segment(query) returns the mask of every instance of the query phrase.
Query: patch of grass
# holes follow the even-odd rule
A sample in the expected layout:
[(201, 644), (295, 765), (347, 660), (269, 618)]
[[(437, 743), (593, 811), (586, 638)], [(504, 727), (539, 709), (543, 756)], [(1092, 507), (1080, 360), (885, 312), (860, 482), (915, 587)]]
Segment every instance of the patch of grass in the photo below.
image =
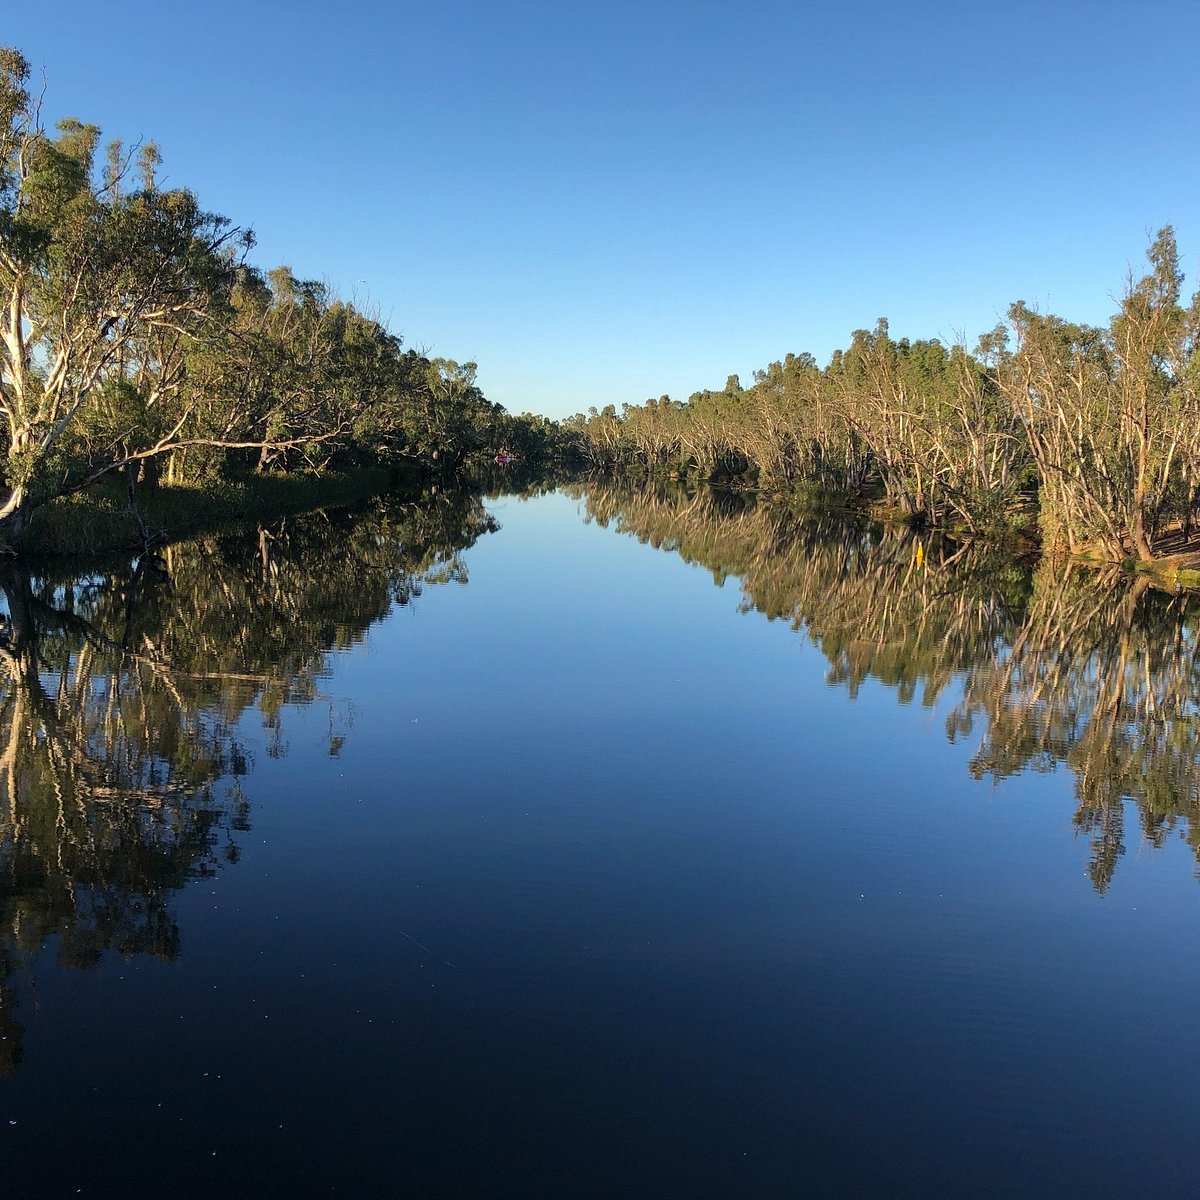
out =
[[(148, 528), (162, 532), (168, 540), (222, 528), (241, 522), (254, 522), (322, 508), (353, 504), (396, 486), (396, 475), (380, 467), (343, 474), (258, 476), (242, 481), (228, 481), (191, 485), (160, 485), (143, 487), (137, 494), (142, 518)], [(72, 496), (56, 499), (37, 512), (24, 550), (29, 556), (84, 555), (131, 548), (137, 544), (137, 534), (122, 487), (104, 486)]]

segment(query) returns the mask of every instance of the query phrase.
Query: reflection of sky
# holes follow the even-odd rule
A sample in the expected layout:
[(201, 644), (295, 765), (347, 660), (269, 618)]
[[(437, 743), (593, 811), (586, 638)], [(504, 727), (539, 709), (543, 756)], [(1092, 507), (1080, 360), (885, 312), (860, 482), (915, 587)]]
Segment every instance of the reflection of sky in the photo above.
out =
[[(391, 759), (436, 781), (439, 795), (476, 793), (482, 783), (491, 802), (583, 803), (634, 809), (642, 820), (688, 819), (693, 805), (746, 805), (783, 820), (852, 828), (858, 860), (871, 838), (903, 839), (914, 863), (933, 858), (939, 871), (974, 871), (961, 862), (946, 862), (947, 839), (961, 838), (964, 812), (989, 814), (1000, 796), (1005, 810), (1031, 791), (1064, 801), (1070, 796), (1069, 777), (1034, 777), (997, 785), (971, 782), (965, 768), (975, 741), (947, 745), (943, 719), (958, 697), (958, 686), (948, 687), (935, 709), (897, 705), (894, 690), (867, 679), (855, 701), (825, 683), (829, 664), (819, 651), (785, 624), (738, 612), (737, 579), (718, 589), (705, 569), (578, 519), (582, 505), (561, 494), (529, 503), (505, 500), (493, 508), (504, 529), (469, 551), (470, 586), (426, 595), (369, 635), (369, 650), (346, 661), (338, 679), (360, 696), (350, 755), (369, 760), (371, 774), (384, 774)], [(1026, 883), (1039, 889), (1047, 860), (1064, 852), (1060, 835), (1045, 844), (1043, 827), (1017, 823), (1012, 832), (1038, 863)]]
[(20, 1119), (19, 1163), (38, 1163), (52, 1181), (203, 1188), (233, 1177), (242, 1189), (348, 1186), (363, 1194), (471, 1195), (754, 1195), (856, 1195), (1094, 1195), (1183, 1195), (1175, 1163), (1190, 1160), (1199, 962), (1185, 953), (1200, 897), (1186, 845), (1139, 854), (1132, 819), (1129, 854), (1102, 900), (1086, 879), (1087, 843), (1071, 838), (1068, 772), (976, 784), (966, 772), (972, 744), (949, 745), (937, 713), (868, 681), (855, 701), (825, 684), (826, 660), (785, 624), (738, 612), (737, 581), (717, 589), (704, 569), (581, 521), (576, 501), (557, 496), (493, 505), (503, 528), (466, 552), (469, 585), (435, 587), (370, 631), (366, 645), (333, 656), (327, 691), (346, 739), (338, 759), (327, 757), (328, 705), (285, 710), (286, 756), (256, 755), (242, 862), (179, 896), (182, 960), (173, 968), (114, 959), (90, 976), (41, 965), (27, 1061), (0, 1098)]

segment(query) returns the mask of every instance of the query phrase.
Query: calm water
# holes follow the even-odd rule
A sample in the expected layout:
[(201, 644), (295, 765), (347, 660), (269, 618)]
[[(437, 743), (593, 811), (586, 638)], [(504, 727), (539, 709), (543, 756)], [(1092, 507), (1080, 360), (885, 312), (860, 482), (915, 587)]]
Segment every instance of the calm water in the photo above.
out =
[(1200, 1163), (1200, 973), (1197, 847), (1200, 639), (1195, 605), (1121, 581), (1072, 576), (863, 525), (793, 521), (750, 502), (597, 492), (480, 501), (444, 495), (172, 549), (162, 562), (70, 580), (4, 571), (0, 687), (0, 1171), (6, 1196), (836, 1197), (1193, 1197)]

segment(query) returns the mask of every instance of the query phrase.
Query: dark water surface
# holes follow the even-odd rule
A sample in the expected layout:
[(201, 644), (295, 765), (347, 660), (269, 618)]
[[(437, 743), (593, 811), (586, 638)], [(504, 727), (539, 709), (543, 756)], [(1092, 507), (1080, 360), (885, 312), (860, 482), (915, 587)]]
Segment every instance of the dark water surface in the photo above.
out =
[(443, 495), (171, 549), (164, 562), (70, 580), (5, 573), (0, 663), (0, 1174), (5, 1196), (852, 1197), (1194, 1197), (1200, 1163), (1200, 887), (1196, 879), (1200, 665), (1196, 605), (1135, 583), (1026, 567), (975, 550), (832, 520), (797, 522), (746, 501), (599, 491), (486, 501)]

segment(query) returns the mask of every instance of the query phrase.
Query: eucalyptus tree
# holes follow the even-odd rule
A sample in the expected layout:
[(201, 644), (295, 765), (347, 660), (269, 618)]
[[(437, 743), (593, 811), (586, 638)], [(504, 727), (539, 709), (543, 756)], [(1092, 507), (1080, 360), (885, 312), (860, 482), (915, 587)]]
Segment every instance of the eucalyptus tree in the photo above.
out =
[(503, 409), (486, 401), (476, 382), (476, 365), (409, 352), (378, 320), (335, 297), (325, 284), (297, 278), (284, 266), (263, 277), (244, 262), (253, 236), (204, 208), (186, 188), (163, 189), (157, 182), (158, 152), (151, 144), (130, 152), (114, 141), (99, 162), (99, 129), (70, 118), (48, 133), (28, 87), (29, 65), (16, 49), (0, 49), (0, 543), (19, 546), (37, 506), (123, 470), (131, 488), (143, 464), (165, 459), (168, 480), (231, 470), (321, 470), (332, 464), (405, 457), (429, 467), (455, 468), (492, 446), (505, 430)]
[(734, 476), (773, 490), (813, 482), (857, 499), (879, 500), (916, 522), (980, 532), (1032, 530), (1035, 510), (1044, 547), (1147, 562), (1179, 550), (1190, 551), (1200, 513), (1200, 291), (1185, 307), (1175, 234), (1164, 226), (1148, 247), (1149, 272), (1129, 283), (1119, 310), (1106, 327), (1079, 324), (1014, 303), (1005, 323), (983, 336), (973, 354), (962, 344), (892, 338), (886, 319), (854, 332), (848, 347), (834, 353), (824, 371), (807, 355), (791, 355), (759, 372), (748, 389), (731, 375), (724, 389), (696, 392), (685, 406), (626, 406), (619, 418), (613, 408), (573, 422), (591, 461), (610, 470), (628, 464), (649, 471), (671, 462), (682, 472), (709, 479)]
[(472, 361), (460, 362), (442, 357), (418, 359), (420, 375), (415, 378), (404, 410), (398, 413), (393, 435), (405, 456), (436, 465), (441, 471), (452, 471), (496, 447), (503, 436), (505, 414), (502, 407), (487, 400), (477, 381), (478, 365)]
[(215, 309), (229, 293), (239, 256), (250, 238), (224, 218), (204, 210), (187, 189), (162, 190), (155, 184), (156, 150), (143, 146), (136, 179), (130, 184), (132, 156), (113, 142), (102, 170), (96, 164), (99, 129), (72, 119), (60, 122), (56, 138), (42, 129), (39, 104), (28, 92), (29, 65), (17, 50), (0, 48), (0, 413), (2, 425), (0, 537), (11, 544), (21, 541), (35, 506), (119, 467), (197, 438), (188, 430), (193, 408), (160, 419), (183, 379), (180, 342), (203, 333)]
[(235, 469), (239, 456), (243, 470), (320, 470), (355, 453), (380, 457), (404, 441), (423, 379), (425, 360), (402, 349), (402, 340), (369, 316), (333, 295), (326, 283), (298, 278), (284, 265), (265, 274), (242, 265), (233, 284), (220, 322), (214, 322), (206, 337), (192, 339), (185, 353), (186, 375), (178, 402), (193, 413), (194, 427), (206, 437), (169, 450), (165, 478), (175, 482), (212, 470)]
[(1073, 550), (1097, 547), (1108, 558), (1155, 559), (1163, 536), (1190, 525), (1195, 513), (1200, 466), (1200, 291), (1185, 309), (1174, 231), (1164, 226), (1148, 247), (1149, 272), (1128, 284), (1121, 306), (1107, 328), (1078, 325), (1015, 303), (1008, 314), (1016, 339), (1015, 351), (1002, 360), (998, 374), (1010, 406), (1020, 418), (1040, 482), (1041, 521), (1046, 542)]

